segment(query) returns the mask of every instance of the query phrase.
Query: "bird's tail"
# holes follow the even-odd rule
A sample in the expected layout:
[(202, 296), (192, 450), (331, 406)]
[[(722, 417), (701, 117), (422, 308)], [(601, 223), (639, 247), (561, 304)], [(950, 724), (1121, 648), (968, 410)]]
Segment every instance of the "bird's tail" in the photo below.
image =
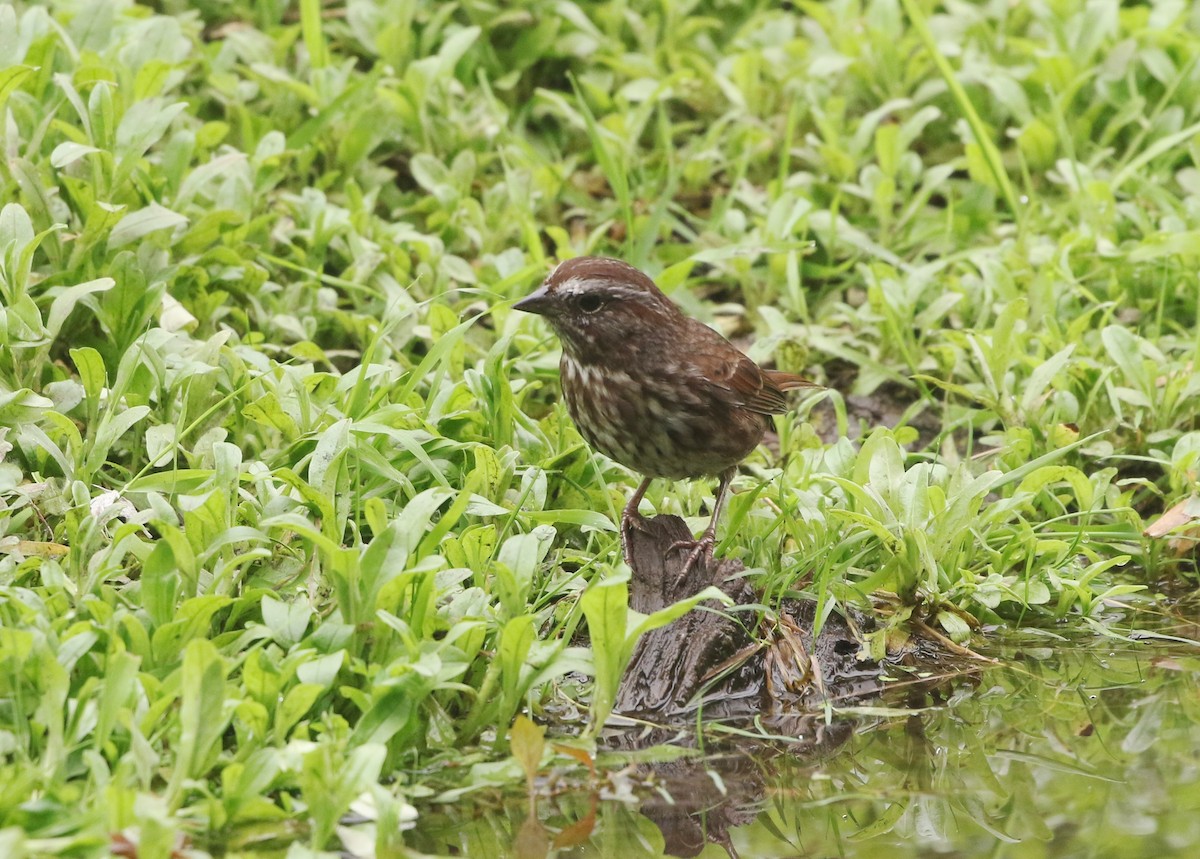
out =
[(804, 388), (823, 388), (823, 386), (796, 374), (775, 370), (763, 370), (764, 374), (769, 381), (782, 391)]

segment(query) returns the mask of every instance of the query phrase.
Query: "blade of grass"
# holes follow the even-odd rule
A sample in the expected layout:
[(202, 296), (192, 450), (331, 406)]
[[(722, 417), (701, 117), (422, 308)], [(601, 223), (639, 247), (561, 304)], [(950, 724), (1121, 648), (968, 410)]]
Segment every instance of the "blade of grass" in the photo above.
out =
[(1014, 189), (1004, 168), (1000, 152), (987, 133), (986, 127), (948, 61), (939, 49), (925, 17), (916, 0), (900, 0), (902, 5), (920, 39), (929, 53), (982, 150), (984, 159), (1013, 217), (1019, 224), (1022, 219), (1022, 210)]

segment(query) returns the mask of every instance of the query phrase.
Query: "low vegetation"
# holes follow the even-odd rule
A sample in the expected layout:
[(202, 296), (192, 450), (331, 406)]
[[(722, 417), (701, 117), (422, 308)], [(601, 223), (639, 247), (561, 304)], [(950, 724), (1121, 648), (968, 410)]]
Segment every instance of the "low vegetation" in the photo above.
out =
[[(178, 843), (222, 843), (255, 826), (324, 850), (349, 807), (377, 819), (377, 850), (399, 850), (417, 801), (447, 787), (440, 768), (451, 762), (476, 785), (514, 778), (507, 733), (520, 713), (586, 738), (590, 706), (602, 715), (639, 619), (625, 617), (616, 519), (637, 478), (589, 451), (557, 400), (557, 343), (540, 321), (508, 310), (560, 257), (588, 253), (619, 256), (649, 272), (680, 305), (744, 345), (755, 359), (819, 379), (829, 390), (799, 400), (737, 478), (717, 553), (744, 560), (768, 610), (787, 594), (817, 600), (819, 619), (845, 606), (876, 611), (883, 622), (863, 646), (879, 656), (915, 616), (957, 642), (978, 643), (992, 626), (1064, 623), (1116, 636), (1111, 608), (1191, 581), (1188, 534), (1200, 462), (1197, 263), (1200, 226), (1200, 27), (1185, 4), (808, 3), (412, 0), (18, 3), (0, 14), (0, 514), (0, 854), (101, 856), (123, 831), (145, 857), (168, 857)], [(655, 483), (648, 501), (702, 526), (713, 482)], [(1172, 543), (1142, 532), (1170, 507), (1180, 522)]]

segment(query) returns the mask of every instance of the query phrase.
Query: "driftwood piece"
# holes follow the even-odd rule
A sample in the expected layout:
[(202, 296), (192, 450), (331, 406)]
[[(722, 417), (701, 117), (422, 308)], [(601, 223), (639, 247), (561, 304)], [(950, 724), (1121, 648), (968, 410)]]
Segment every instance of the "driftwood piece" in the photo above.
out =
[(605, 748), (628, 751), (665, 743), (693, 746), (698, 741), (678, 729), (693, 720), (700, 705), (704, 719), (752, 720), (756, 729), (790, 739), (785, 745), (739, 738), (720, 746), (705, 744), (705, 755), (637, 765), (637, 769), (668, 801), (647, 800), (640, 808), (662, 831), (667, 856), (697, 856), (712, 842), (736, 856), (729, 830), (757, 816), (765, 800), (769, 773), (777, 767), (786, 773), (835, 753), (854, 733), (872, 727), (863, 717), (839, 717), (829, 722), (824, 704), (903, 696), (910, 706), (920, 707), (946, 680), (978, 671), (982, 663), (949, 654), (934, 640), (911, 639), (908, 647), (887, 657), (888, 674), (912, 676), (909, 682), (885, 683), (884, 665), (862, 657), (861, 632), (873, 629), (873, 619), (850, 612), (851, 619), (832, 613), (813, 637), (815, 603), (788, 598), (768, 612), (753, 608), (760, 600), (740, 561), (702, 559), (684, 576), (682, 572), (691, 551), (671, 548), (675, 543), (693, 539), (681, 518), (665, 515), (646, 520), (626, 533), (626, 557), (632, 568), (630, 606), (643, 614), (652, 613), (714, 584), (733, 599), (734, 607), (707, 603), (666, 626), (641, 637), (618, 691), (615, 712), (644, 719), (652, 724), (607, 731), (600, 742)]
[[(709, 672), (753, 643), (752, 635), (742, 623), (755, 624), (756, 618), (747, 614), (745, 621), (730, 615), (727, 609), (714, 601), (701, 604), (720, 611), (695, 610), (668, 626), (648, 632), (638, 644), (619, 690), (615, 710), (628, 715), (649, 715), (682, 710), (701, 687)], [(683, 571), (690, 551), (671, 546), (695, 539), (679, 516), (662, 515), (642, 520), (641, 526), (626, 531), (626, 553), (633, 571), (630, 587), (631, 608), (647, 615), (715, 584), (740, 605), (754, 602), (755, 595), (750, 583), (736, 576), (745, 569), (739, 561), (699, 559), (684, 576)], [(731, 688), (727, 694), (736, 696), (738, 692)]]
[[(874, 629), (874, 618), (851, 611), (829, 615), (814, 639), (814, 602), (789, 599), (767, 611), (756, 608), (760, 600), (740, 561), (700, 558), (685, 575), (683, 570), (691, 550), (674, 546), (694, 539), (682, 518), (660, 514), (626, 531), (626, 556), (632, 568), (630, 607), (646, 615), (686, 598), (713, 584), (732, 598), (733, 607), (709, 601), (665, 627), (647, 633), (640, 639), (621, 683), (614, 709), (616, 713), (666, 721), (702, 707), (705, 718), (759, 717), (780, 733), (795, 737), (805, 724), (803, 717), (830, 702), (842, 704), (874, 696), (884, 688), (884, 665), (863, 657), (862, 633)], [(921, 632), (924, 625), (916, 623), (907, 644), (885, 658), (889, 672), (915, 670), (950, 675), (975, 672), (985, 660), (961, 648), (947, 648), (944, 637)]]
[[(630, 599), (632, 609), (648, 615), (714, 584), (732, 598), (734, 607), (708, 602), (668, 626), (649, 632), (639, 641), (618, 692), (615, 711), (630, 716), (663, 718), (692, 712), (702, 701), (705, 715), (718, 718), (761, 714), (779, 721), (782, 732), (796, 716), (822, 706), (827, 699), (843, 701), (876, 693), (881, 685), (881, 666), (860, 658), (859, 633), (841, 615), (831, 615), (813, 641), (813, 604), (789, 599), (768, 617), (752, 609), (737, 611), (735, 607), (755, 605), (759, 599), (750, 581), (740, 576), (745, 568), (739, 561), (700, 558), (685, 575), (683, 569), (691, 552), (673, 545), (694, 539), (682, 518), (662, 514), (626, 531), (626, 555), (632, 568)], [(870, 619), (858, 619), (869, 628)]]

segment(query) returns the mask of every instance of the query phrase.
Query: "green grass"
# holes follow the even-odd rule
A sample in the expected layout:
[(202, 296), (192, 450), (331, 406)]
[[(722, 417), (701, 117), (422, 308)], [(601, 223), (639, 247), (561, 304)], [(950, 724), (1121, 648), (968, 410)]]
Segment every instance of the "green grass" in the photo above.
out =
[[(639, 618), (625, 615), (616, 519), (636, 477), (589, 451), (557, 401), (557, 344), (540, 322), (508, 310), (562, 255), (610, 253), (643, 267), (688, 311), (749, 342), (752, 356), (826, 381), (840, 438), (822, 438), (806, 423), (820, 396), (777, 419), (778, 453), (762, 448), (745, 465), (721, 533), (720, 553), (744, 559), (768, 603), (797, 592), (832, 609), (886, 598), (889, 619), (866, 645), (878, 654), (912, 611), (961, 641), (990, 624), (1099, 624), (1113, 600), (1145, 599), (1192, 568), (1142, 530), (1161, 511), (1196, 493), (1200, 461), (1197, 252), (1200, 222), (1200, 27), (1177, 5), (850, 3), (450, 1), (59, 3), (0, 5), (0, 221), (0, 844), (7, 855), (104, 856), (111, 832), (134, 832), (142, 857), (169, 856), (177, 828), (216, 844), (249, 827), (277, 827), (319, 850), (336, 847), (335, 823), (354, 800), (369, 797), (381, 822), (408, 820), (412, 802), (442, 787), (442, 765), (476, 766), (472, 779), (512, 778), (507, 733), (517, 715), (555, 713), (555, 732), (583, 734), (604, 715)], [(714, 484), (655, 484), (651, 504), (702, 521)], [(400, 825), (378, 827), (381, 854), (404, 843)], [(897, 416), (881, 427), (869, 404)]]

